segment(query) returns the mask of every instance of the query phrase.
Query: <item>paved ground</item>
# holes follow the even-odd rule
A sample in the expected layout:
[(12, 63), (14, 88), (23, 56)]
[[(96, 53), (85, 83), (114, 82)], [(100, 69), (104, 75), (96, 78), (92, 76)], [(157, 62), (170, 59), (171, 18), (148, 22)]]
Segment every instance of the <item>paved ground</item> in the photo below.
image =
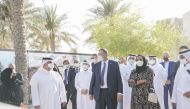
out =
[[(69, 102), (67, 109), (72, 109), (71, 103)], [(33, 106), (32, 107), (30, 104), (29, 109), (34, 109)], [(0, 109), (1, 109), (1, 108), (0, 107)]]

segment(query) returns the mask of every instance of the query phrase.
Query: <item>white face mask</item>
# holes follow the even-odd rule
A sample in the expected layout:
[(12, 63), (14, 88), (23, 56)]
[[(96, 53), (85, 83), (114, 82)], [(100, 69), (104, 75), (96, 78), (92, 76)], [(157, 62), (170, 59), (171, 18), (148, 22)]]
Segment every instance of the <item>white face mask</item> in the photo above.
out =
[(151, 65), (153, 65), (157, 62), (154, 60), (150, 60), (149, 63)]
[(79, 67), (80, 66), (79, 63), (74, 63), (74, 67)]
[(88, 66), (86, 65), (84, 65), (82, 66), (84, 71), (87, 71), (88, 70)]
[(98, 56), (98, 60), (101, 61), (103, 61), (103, 57), (102, 56)]
[(54, 68), (54, 64), (53, 63), (49, 63), (51, 64), (48, 64), (48, 67), (52, 70)]
[(185, 58), (183, 59), (181, 59), (180, 62), (181, 63), (185, 65), (186, 63), (187, 65), (187, 59)]
[(144, 63), (142, 62), (144, 61), (137, 61), (136, 64), (137, 66), (142, 67)]
[(128, 61), (130, 65), (133, 65), (135, 62), (135, 60), (131, 59), (128, 60)]
[(91, 62), (94, 63), (95, 63), (95, 59), (91, 59)]
[(69, 68), (69, 64), (63, 66), (66, 68)]

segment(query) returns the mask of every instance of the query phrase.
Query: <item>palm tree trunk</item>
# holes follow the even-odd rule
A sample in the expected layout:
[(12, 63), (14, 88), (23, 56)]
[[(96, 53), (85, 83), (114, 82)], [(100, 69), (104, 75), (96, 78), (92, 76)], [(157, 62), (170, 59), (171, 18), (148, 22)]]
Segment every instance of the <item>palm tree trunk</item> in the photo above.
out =
[(50, 36), (50, 45), (51, 51), (55, 52), (55, 35), (52, 33)]
[(28, 89), (28, 78), (27, 57), (26, 39), (26, 37), (24, 31), (25, 28), (23, 14), (23, 0), (11, 0), (11, 4), (13, 8), (12, 12), (13, 16), (13, 39), (14, 43), (15, 57), (16, 71), (23, 74), (24, 81), (24, 92), (25, 96), (24, 99), (25, 103), (28, 103), (29, 98)]

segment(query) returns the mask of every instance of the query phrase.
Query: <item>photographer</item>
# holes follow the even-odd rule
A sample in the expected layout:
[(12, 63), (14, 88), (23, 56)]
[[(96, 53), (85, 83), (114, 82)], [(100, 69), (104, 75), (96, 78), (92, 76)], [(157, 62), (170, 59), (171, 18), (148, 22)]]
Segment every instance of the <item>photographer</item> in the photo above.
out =
[(1, 101), (7, 103), (15, 105), (20, 106), (20, 105), (23, 101), (24, 94), (23, 91), (22, 87), (23, 83), (23, 79), (21, 74), (20, 73), (16, 73), (15, 69), (15, 65), (14, 64), (10, 64), (8, 68), (7, 67), (4, 71), (3, 70), (1, 75), (2, 85), (2, 96)]

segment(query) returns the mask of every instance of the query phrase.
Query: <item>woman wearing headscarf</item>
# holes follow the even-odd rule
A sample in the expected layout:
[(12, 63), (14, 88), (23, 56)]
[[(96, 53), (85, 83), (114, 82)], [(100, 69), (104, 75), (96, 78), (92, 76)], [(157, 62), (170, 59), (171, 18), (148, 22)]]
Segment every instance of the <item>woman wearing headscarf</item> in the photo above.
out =
[(155, 92), (157, 96), (159, 104), (161, 108), (161, 109), (165, 109), (164, 102), (164, 86), (167, 79), (167, 75), (168, 76), (165, 69), (164, 68), (158, 61), (157, 57), (155, 56), (149, 56), (149, 62), (150, 68), (152, 68), (154, 72), (154, 86)]
[(136, 58), (136, 69), (134, 70), (132, 70), (130, 77), (128, 81), (129, 86), (132, 87), (131, 105), (131, 109), (155, 109), (153, 105), (148, 100), (149, 92), (151, 87), (153, 87), (153, 78), (154, 74), (152, 69), (148, 67), (147, 62), (147, 61), (144, 56), (140, 55), (139, 54)]

